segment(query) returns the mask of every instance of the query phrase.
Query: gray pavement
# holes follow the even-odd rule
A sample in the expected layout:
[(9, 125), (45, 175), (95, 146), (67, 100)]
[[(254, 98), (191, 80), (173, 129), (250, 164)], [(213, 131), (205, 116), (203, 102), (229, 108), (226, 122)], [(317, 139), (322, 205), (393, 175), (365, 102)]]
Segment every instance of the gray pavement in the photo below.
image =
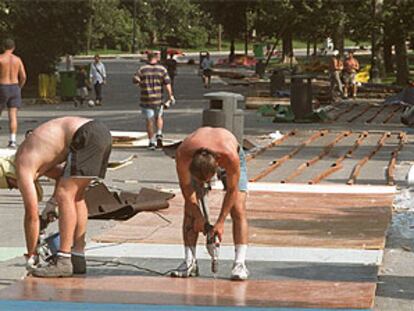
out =
[[(54, 105), (30, 105), (30, 99), (20, 113), (20, 125), (18, 141), (23, 140), (23, 134), (27, 129), (32, 128), (49, 119), (62, 116), (75, 115), (100, 119), (113, 130), (145, 131), (145, 123), (139, 111), (139, 92), (131, 82), (131, 77), (139, 64), (138, 60), (113, 59), (105, 61), (109, 78), (104, 90), (103, 107), (85, 107), (75, 108), (71, 102)], [(397, 226), (393, 226), (389, 234), (384, 264), (381, 268), (376, 300), (375, 310), (414, 310), (413, 305), (414, 295), (413, 242), (402, 237)], [(205, 90), (197, 73), (197, 67), (180, 65), (176, 79), (175, 93), (177, 100), (177, 105), (165, 113), (165, 138), (183, 138), (201, 125), (201, 111), (208, 106), (202, 95), (209, 91), (223, 90), (246, 94), (249, 90), (243, 86), (226, 86), (221, 79), (213, 80), (212, 90)], [(115, 160), (122, 159), (135, 153), (138, 157), (131, 166), (108, 173), (106, 180), (110, 187), (134, 191), (143, 186), (162, 188), (178, 188), (174, 162), (159, 151), (151, 152), (144, 149), (114, 149), (110, 159)], [(24, 276), (24, 263), (22, 257), (5, 259), (24, 250), (23, 219), (23, 208), (21, 199), (18, 191), (0, 190), (0, 253), (0, 282), (0, 290)], [(274, 124), (267, 118), (258, 117), (255, 111), (246, 111), (245, 120), (245, 135), (254, 140), (259, 136), (278, 130), (285, 132), (293, 128), (313, 130), (323, 128), (328, 128), (335, 132), (348, 129), (351, 125), (341, 122), (330, 124)], [(270, 267), (262, 263), (253, 269), (257, 277), (271, 274), (276, 278), (317, 278), (321, 271), (327, 271), (327, 267), (314, 265), (302, 266), (286, 263)], [(351, 279), (372, 280), (373, 274), (357, 267), (336, 267), (337, 274), (323, 274), (331, 279), (346, 280)], [(373, 184), (384, 176), (383, 167), (384, 159), (390, 150), (386, 149), (384, 154), (378, 154), (378, 161), (366, 168), (364, 181)], [(413, 146), (410, 142), (404, 148), (400, 156), (396, 174), (398, 184), (402, 185), (412, 157)], [(178, 262), (169, 261), (137, 259), (135, 263), (166, 272)], [(89, 221), (89, 238), (114, 225), (115, 221)], [(0, 120), (0, 146), (6, 146), (8, 135), (6, 113)], [(368, 127), (373, 130), (388, 130), (397, 131), (406, 129), (397, 122), (385, 126), (379, 124)], [(114, 267), (116, 273), (135, 273), (135, 269), (131, 267)], [(261, 165), (277, 157), (277, 149), (260, 160)], [(367, 129), (366, 124), (352, 124), (352, 131)], [(332, 183), (343, 182), (343, 176), (333, 176), (327, 182)], [(98, 265), (91, 262), (92, 273), (105, 272)], [(46, 199), (52, 192), (52, 184), (45, 182)], [(274, 176), (267, 181), (278, 181), (281, 176)], [(316, 144), (312, 152), (321, 148), (321, 144)], [(412, 248), (408, 251), (404, 250), (407, 245)], [(291, 165), (296, 165), (300, 162), (292, 161)], [(305, 153), (304, 158), (310, 155)], [(227, 267), (225, 262), (222, 267)]]

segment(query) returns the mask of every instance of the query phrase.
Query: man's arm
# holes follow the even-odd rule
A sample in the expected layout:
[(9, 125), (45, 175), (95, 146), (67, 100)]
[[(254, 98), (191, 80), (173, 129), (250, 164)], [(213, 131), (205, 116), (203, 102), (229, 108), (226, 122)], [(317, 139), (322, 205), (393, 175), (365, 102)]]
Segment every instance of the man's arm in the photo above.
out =
[(39, 235), (39, 227), (40, 225), (39, 220), (38, 203), (38, 199), (34, 182), (34, 179), (31, 173), (24, 170), (17, 170), (17, 180), (19, 189), (22, 195), (25, 210), (24, 223), (27, 251), (28, 255), (30, 256), (35, 254)]
[(240, 177), (240, 162), (239, 158), (235, 156), (231, 156), (228, 160), (228, 164), (224, 167), (226, 170), (226, 193), (223, 200), (222, 207), (220, 213), (213, 230), (217, 233), (220, 241), (222, 240), (222, 236), (224, 232), (224, 224), (225, 220), (233, 207), (236, 203), (239, 190), (238, 185)]
[(19, 68), (18, 75), (19, 87), (21, 88), (25, 85), (26, 81), (27, 78), (25, 69), (22, 61), (19, 58)]

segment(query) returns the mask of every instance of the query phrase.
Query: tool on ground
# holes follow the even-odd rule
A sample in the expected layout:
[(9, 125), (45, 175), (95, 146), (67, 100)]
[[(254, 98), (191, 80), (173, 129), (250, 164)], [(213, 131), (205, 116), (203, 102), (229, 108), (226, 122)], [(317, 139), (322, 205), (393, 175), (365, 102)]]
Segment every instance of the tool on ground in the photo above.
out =
[(213, 232), (213, 225), (210, 224), (208, 209), (205, 200), (205, 196), (211, 188), (209, 184), (206, 182), (197, 194), (198, 198), (205, 221), (204, 229), (206, 234), (206, 247), (208, 252), (211, 257), (211, 270), (215, 278), (218, 271), (218, 262), (220, 243), (219, 239), (217, 234)]

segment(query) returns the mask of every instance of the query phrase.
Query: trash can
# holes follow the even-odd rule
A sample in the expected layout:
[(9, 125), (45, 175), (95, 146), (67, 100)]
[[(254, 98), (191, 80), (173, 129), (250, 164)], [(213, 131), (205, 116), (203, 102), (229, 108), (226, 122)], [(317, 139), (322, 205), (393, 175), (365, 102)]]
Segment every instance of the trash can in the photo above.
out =
[(259, 43), (257, 43), (253, 45), (253, 51), (255, 58), (261, 59), (259, 58), (264, 58), (265, 53), (264, 52), (265, 44)]
[(76, 95), (76, 75), (75, 71), (61, 71), (60, 73), (59, 71), (60, 77), (60, 95), (63, 101), (64, 100), (69, 100), (73, 99)]
[(311, 115), (313, 111), (312, 106), (312, 88), (311, 81), (314, 76), (308, 75), (291, 75), (291, 87), (290, 102), (292, 110), (295, 116), (295, 120), (305, 119)]
[(168, 55), (168, 47), (166, 46), (161, 46), (160, 49), (160, 58), (161, 62), (163, 62), (167, 60), (168, 56), (167, 53)]
[(266, 65), (263, 61), (263, 59), (259, 59), (256, 64), (255, 67), (255, 73), (261, 78), (263, 78), (265, 74), (266, 66)]
[(204, 95), (204, 97), (210, 100), (208, 109), (203, 110), (202, 123), (203, 126), (220, 127), (225, 128), (231, 132), (232, 132), (241, 145), (243, 143), (244, 127), (244, 97), (240, 94), (229, 92), (212, 92)]
[(283, 70), (274, 70), (272, 73), (271, 77), (270, 75), (270, 96), (275, 96), (276, 92), (279, 90), (283, 90), (286, 88), (285, 81), (285, 74)]

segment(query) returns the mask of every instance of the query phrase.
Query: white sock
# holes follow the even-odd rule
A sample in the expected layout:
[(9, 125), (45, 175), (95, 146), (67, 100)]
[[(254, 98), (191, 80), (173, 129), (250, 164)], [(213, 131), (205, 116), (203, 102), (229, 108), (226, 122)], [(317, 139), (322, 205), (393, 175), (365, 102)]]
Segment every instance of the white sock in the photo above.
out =
[(162, 129), (158, 129), (156, 134), (158, 135), (162, 135)]
[(247, 248), (247, 244), (237, 244), (239, 245), (235, 245), (235, 262), (238, 263), (244, 263), (246, 258)]
[(196, 247), (194, 246), (185, 246), (185, 261), (189, 264), (195, 260), (196, 260)]
[(156, 141), (156, 139), (154, 135), (152, 138), (151, 136), (150, 143), (155, 143)]
[(57, 254), (58, 257), (71, 258), (71, 253), (60, 252), (60, 250)]
[(10, 135), (10, 141), (15, 142), (16, 142), (16, 134), (12, 133)]
[(71, 254), (72, 255), (80, 257), (85, 257), (85, 253), (81, 253), (72, 251)]

